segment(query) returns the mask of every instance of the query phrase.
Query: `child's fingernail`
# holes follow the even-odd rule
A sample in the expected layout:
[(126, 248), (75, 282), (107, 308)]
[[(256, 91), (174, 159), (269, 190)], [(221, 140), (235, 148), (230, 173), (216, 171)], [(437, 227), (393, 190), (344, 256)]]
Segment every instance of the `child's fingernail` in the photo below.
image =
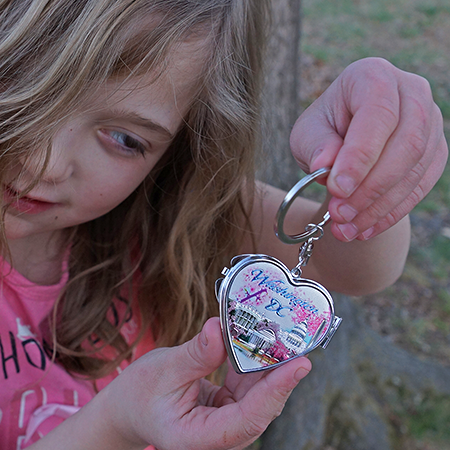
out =
[(370, 227), (370, 228), (363, 232), (362, 235), (364, 239), (364, 240), (368, 240), (374, 233), (375, 229), (374, 227)]
[(356, 238), (359, 233), (360, 235), (359, 231), (355, 225), (351, 223), (346, 223), (348, 224), (337, 224), (338, 228), (346, 239), (347, 241), (351, 241)]
[(352, 194), (356, 187), (356, 184), (354, 180), (346, 175), (339, 175), (335, 178), (335, 182), (337, 185), (345, 194), (350, 195)]
[(341, 217), (347, 222), (349, 222), (353, 220), (357, 214), (358, 213), (354, 208), (347, 204), (343, 204), (338, 207), (338, 212)]

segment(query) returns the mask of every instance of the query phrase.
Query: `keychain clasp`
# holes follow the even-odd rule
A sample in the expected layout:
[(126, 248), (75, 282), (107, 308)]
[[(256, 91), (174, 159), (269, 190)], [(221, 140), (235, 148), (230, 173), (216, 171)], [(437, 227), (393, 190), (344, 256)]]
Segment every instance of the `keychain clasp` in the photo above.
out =
[(305, 232), (295, 235), (287, 235), (284, 231), (284, 220), (289, 209), (292, 204), (302, 191), (317, 179), (329, 174), (331, 168), (322, 168), (301, 179), (286, 195), (278, 210), (274, 227), (276, 236), (284, 243), (289, 244), (293, 244), (305, 242), (319, 231), (323, 235), (323, 228), (331, 219), (328, 210), (323, 217), (323, 220), (318, 224), (309, 224)]

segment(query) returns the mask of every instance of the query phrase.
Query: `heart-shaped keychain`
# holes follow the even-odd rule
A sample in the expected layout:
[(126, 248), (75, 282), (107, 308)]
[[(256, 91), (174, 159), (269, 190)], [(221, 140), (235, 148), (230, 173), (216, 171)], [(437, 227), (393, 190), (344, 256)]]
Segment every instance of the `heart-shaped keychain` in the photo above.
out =
[(311, 255), (314, 242), (323, 236), (323, 227), (330, 219), (328, 212), (321, 223), (308, 225), (304, 233), (293, 236), (285, 234), (283, 230), (284, 219), (289, 208), (301, 191), (318, 178), (328, 174), (330, 169), (321, 169), (306, 177), (296, 184), (286, 196), (278, 211), (275, 231), (280, 240), (286, 243), (296, 243), (303, 242), (299, 254), (299, 262), (295, 268), (290, 270), (280, 261), (270, 256), (253, 254), (238, 256), (232, 259), (230, 269), (224, 268), (222, 272), (224, 276), (216, 281), (216, 295), (219, 302), (222, 331), (229, 358), (237, 373), (246, 373), (274, 368), (294, 358), (307, 354), (319, 346), (323, 348), (327, 346), (342, 320), (334, 314), (334, 306), (332, 298), (328, 291), (317, 282), (301, 278), (301, 267), (306, 265)]

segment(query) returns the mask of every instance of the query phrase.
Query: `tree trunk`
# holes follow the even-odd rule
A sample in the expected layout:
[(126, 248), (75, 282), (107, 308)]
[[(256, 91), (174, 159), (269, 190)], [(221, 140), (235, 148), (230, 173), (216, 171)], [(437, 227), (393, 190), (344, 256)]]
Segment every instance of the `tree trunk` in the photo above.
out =
[[(281, 416), (274, 421), (259, 441), (261, 450), (376, 450), (405, 449), (408, 419), (417, 409), (417, 405), (427, 399), (433, 398), (450, 406), (450, 369), (433, 363), (421, 361), (415, 356), (399, 349), (367, 327), (359, 307), (351, 299), (334, 294), (337, 315), (343, 317), (343, 322), (326, 351), (319, 349), (312, 353), (313, 370), (294, 391)], [(289, 133), (300, 112), (299, 90), (300, 78), (300, 0), (273, 0), (273, 28), (270, 41), (265, 94), (265, 154), (262, 178), (276, 186), (288, 190), (298, 181), (301, 172), (295, 163), (289, 148)]]
[(264, 130), (263, 161), (260, 161), (261, 171), (260, 178), (288, 191), (300, 178), (301, 171), (295, 162), (290, 150), (289, 141), (290, 132), (300, 113), (300, 91), (299, 87), (300, 77), (300, 0), (272, 0), (273, 18), (271, 37), (268, 46), (268, 52), (266, 72), (266, 87), (263, 98), (264, 110), (263, 116)]

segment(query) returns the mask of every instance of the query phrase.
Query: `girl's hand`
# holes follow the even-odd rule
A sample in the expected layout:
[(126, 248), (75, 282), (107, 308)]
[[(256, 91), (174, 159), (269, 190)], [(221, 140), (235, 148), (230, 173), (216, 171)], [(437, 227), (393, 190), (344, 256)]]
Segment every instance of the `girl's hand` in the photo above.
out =
[(223, 387), (215, 386), (202, 378), (218, 368), (227, 359), (218, 318), (213, 318), (206, 323), (201, 333), (185, 344), (178, 347), (158, 349), (150, 352), (131, 365), (98, 395), (103, 398), (103, 409), (107, 415), (105, 420), (120, 438), (131, 443), (127, 448), (139, 448), (151, 444), (160, 450), (189, 450), (242, 449), (255, 440), (281, 411), (293, 388), (309, 372), (311, 365), (307, 358), (298, 358), (274, 370), (244, 375), (239, 375), (230, 369)]
[(443, 124), (441, 112), (433, 100), (429, 84), (424, 78), (398, 69), (384, 59), (370, 58), (351, 63), (318, 100), (314, 102), (296, 122), (291, 135), (291, 149), (300, 166), (308, 173), (327, 166), (333, 168), (325, 184), (332, 197), (328, 207), (333, 221), (332, 230), (335, 237), (342, 241), (371, 238), (389, 228), (410, 212), (428, 193), (442, 174), (447, 160), (448, 150), (443, 131)]

